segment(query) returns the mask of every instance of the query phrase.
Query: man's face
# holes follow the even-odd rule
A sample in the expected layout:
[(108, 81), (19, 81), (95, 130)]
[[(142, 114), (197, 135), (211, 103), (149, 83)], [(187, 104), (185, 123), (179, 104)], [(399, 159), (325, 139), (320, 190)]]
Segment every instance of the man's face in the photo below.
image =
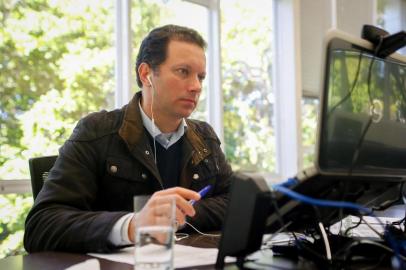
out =
[(204, 50), (195, 44), (181, 41), (171, 40), (168, 45), (166, 60), (158, 66), (158, 71), (153, 73), (151, 78), (155, 89), (153, 95), (154, 101), (154, 113), (162, 114), (176, 119), (180, 119), (185, 117), (189, 117), (196, 107), (202, 90), (202, 83), (206, 75), (206, 62)]

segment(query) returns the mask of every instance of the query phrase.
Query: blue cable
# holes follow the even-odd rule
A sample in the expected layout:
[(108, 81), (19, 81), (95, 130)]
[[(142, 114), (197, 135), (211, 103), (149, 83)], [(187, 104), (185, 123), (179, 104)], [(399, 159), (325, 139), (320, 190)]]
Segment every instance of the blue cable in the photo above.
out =
[(295, 178), (288, 178), (287, 180), (281, 183), (277, 184), (274, 184), (273, 186), (275, 190), (275, 186), (291, 187), (292, 186), (299, 183), (299, 181)]
[(272, 185), (275, 190), (284, 194), (295, 200), (305, 203), (318, 206), (326, 207), (330, 207), (347, 208), (356, 210), (362, 212), (366, 213), (368, 215), (372, 215), (373, 213), (372, 209), (370, 209), (354, 203), (341, 201), (325, 200), (318, 199), (306, 196), (296, 192), (279, 184), (280, 185)]

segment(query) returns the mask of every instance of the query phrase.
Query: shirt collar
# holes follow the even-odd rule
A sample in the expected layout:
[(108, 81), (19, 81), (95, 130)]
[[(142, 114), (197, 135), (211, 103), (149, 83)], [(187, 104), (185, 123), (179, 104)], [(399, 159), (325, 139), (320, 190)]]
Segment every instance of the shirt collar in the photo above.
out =
[(139, 102), (139, 106), (143, 123), (144, 126), (152, 137), (157, 141), (166, 149), (167, 149), (178, 141), (184, 134), (187, 128), (187, 124), (184, 118), (182, 118), (182, 121), (178, 127), (176, 131), (168, 133), (162, 133), (160, 130), (146, 114), (143, 110), (140, 103)]

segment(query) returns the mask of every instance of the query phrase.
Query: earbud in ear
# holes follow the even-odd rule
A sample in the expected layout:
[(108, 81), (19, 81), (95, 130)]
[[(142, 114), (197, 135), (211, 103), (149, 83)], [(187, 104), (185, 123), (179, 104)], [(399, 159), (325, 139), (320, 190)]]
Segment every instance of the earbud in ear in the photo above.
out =
[(152, 82), (149, 74), (147, 77), (147, 79), (150, 84), (150, 86), (154, 86), (152, 84)]

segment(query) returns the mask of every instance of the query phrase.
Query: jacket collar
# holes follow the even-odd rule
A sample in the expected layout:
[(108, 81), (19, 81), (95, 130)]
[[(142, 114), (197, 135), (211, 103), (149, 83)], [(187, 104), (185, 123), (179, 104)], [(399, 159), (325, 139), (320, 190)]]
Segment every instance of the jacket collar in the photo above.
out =
[[(125, 108), (124, 116), (122, 124), (119, 130), (119, 134), (122, 139), (126, 142), (127, 146), (132, 153), (134, 149), (141, 141), (148, 142), (142, 120), (139, 105), (138, 105), (142, 96), (142, 92), (138, 91), (134, 96), (127, 106)], [(203, 138), (198, 132), (196, 123), (186, 118), (186, 122), (188, 127), (185, 133), (185, 138), (186, 138), (184, 147), (187, 152), (192, 152), (192, 165), (195, 165), (199, 163), (209, 155), (210, 151), (205, 142)]]

